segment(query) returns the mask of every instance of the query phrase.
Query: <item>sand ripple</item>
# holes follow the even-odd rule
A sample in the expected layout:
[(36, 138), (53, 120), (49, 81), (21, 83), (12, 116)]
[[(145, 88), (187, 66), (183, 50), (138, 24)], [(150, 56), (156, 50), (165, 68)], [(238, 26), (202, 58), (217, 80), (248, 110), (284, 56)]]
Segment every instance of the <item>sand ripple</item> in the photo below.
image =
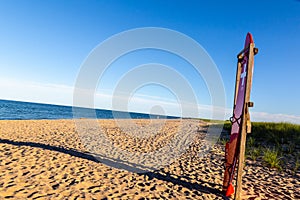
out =
[[(114, 168), (99, 162), (87, 153), (87, 149), (80, 139), (80, 135), (76, 130), (73, 120), (24, 120), (22, 121), (0, 121), (0, 199), (224, 199), (221, 194), (224, 150), (222, 145), (217, 144), (210, 149), (201, 142), (204, 136), (204, 128), (198, 130), (197, 140), (193, 142), (187, 152), (170, 164), (157, 171), (152, 171), (145, 174), (134, 173)], [(246, 161), (243, 194), (244, 199), (300, 199), (300, 180), (299, 171), (295, 174), (291, 174), (285, 171), (280, 172), (266, 168), (258, 162)], [(109, 120), (103, 120), (99, 122), (105, 127), (106, 134), (113, 139), (120, 147), (134, 151), (141, 152), (152, 151), (158, 148), (168, 140), (172, 138), (172, 128), (176, 127), (176, 120), (168, 122), (170, 126), (147, 141), (143, 138), (136, 139), (131, 135), (127, 135), (127, 139), (120, 139), (120, 133), (113, 122)], [(134, 122), (142, 126), (147, 126), (147, 119)], [(209, 152), (203, 157), (197, 157), (199, 151)], [(139, 147), (134, 145), (140, 143)]]

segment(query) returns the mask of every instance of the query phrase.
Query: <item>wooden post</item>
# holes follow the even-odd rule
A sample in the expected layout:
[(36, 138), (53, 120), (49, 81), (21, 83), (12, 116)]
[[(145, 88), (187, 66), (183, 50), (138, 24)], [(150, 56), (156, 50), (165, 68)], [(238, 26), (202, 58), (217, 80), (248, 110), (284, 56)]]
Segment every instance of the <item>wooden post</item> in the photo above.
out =
[[(233, 116), (230, 118), (232, 125), (230, 136), (230, 141), (226, 143), (225, 150), (225, 169), (224, 173), (223, 186), (222, 190), (227, 197), (229, 197), (234, 194), (234, 199), (241, 199), (242, 183), (242, 176), (243, 170), (246, 140), (246, 134), (251, 132), (250, 114), (248, 108), (253, 106), (253, 104), (250, 100), (250, 94), (252, 82), (253, 69), (254, 63), (254, 56), (258, 50), (254, 46), (254, 42), (251, 33), (248, 33), (246, 37), (244, 48), (238, 55), (238, 59), (237, 68), (235, 90), (234, 101)], [(237, 171), (236, 187), (234, 191), (232, 183), (235, 177), (236, 168), (238, 168)]]
[(258, 50), (254, 48), (254, 43), (251, 43), (249, 47), (248, 63), (247, 70), (247, 76), (245, 92), (245, 100), (242, 117), (242, 128), (240, 137), (239, 152), (238, 162), (237, 179), (236, 186), (235, 199), (237, 200), (241, 200), (242, 184), (242, 176), (244, 164), (245, 150), (246, 143), (247, 125), (248, 120), (249, 113), (248, 108), (250, 100), (250, 96), (252, 81), (252, 77), (254, 61), (254, 55), (257, 51)]

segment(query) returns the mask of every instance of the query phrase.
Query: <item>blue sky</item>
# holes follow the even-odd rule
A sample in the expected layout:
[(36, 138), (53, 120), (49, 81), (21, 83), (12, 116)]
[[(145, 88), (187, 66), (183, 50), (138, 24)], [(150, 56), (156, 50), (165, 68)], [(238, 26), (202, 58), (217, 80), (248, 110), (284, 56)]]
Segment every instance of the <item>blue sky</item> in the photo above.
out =
[[(93, 49), (102, 42), (113, 35), (133, 28), (150, 27), (161, 27), (178, 31), (192, 38), (203, 46), (214, 61), (219, 70), (222, 77), (226, 93), (226, 107), (229, 115), (232, 106), (236, 63), (236, 55), (243, 47), (245, 37), (248, 31), (253, 34), (256, 45), (259, 49), (259, 53), (255, 58), (255, 65), (251, 98), (255, 105), (251, 110), (253, 121), (287, 121), (300, 123), (300, 107), (298, 103), (300, 98), (299, 81), (300, 68), (297, 59), (300, 55), (300, 2), (295, 0), (260, 1), (133, 1), (6, 1), (0, 0), (0, 90), (0, 99), (8, 99), (70, 105), (72, 104), (72, 91), (81, 65)], [(144, 63), (154, 62), (167, 64), (175, 69), (185, 76), (197, 94), (197, 98), (202, 108), (209, 107), (211, 101), (204, 80), (194, 75), (190, 66), (181, 59), (167, 53), (153, 50), (148, 50), (124, 56), (115, 62), (108, 70), (98, 87), (97, 107), (110, 109), (110, 97), (115, 85), (123, 74), (132, 68)], [(157, 102), (174, 102), (174, 95), (169, 91), (156, 85), (139, 88), (136, 94), (136, 99), (145, 99), (144, 103), (139, 105), (133, 101), (129, 106), (130, 110), (146, 112)], [(165, 109), (173, 115), (171, 107)], [(202, 112), (199, 117), (206, 117)]]

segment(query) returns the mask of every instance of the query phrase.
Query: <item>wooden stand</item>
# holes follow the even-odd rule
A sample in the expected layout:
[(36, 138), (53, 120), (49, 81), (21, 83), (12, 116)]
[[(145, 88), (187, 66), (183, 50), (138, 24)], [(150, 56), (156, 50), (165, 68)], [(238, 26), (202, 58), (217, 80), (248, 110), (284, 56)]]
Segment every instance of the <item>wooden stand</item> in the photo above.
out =
[(237, 73), (236, 78), (235, 94), (234, 107), (236, 104), (238, 86), (240, 81), (241, 71), (242, 61), (244, 57), (245, 56), (246, 56), (245, 52), (247, 51), (249, 52), (248, 57), (247, 76), (245, 92), (245, 102), (243, 110), (242, 118), (241, 119), (242, 125), (242, 129), (240, 135), (239, 151), (237, 173), (237, 179), (236, 186), (235, 195), (234, 199), (241, 200), (242, 184), (242, 177), (245, 157), (246, 135), (246, 134), (251, 132), (251, 127), (250, 116), (248, 108), (253, 107), (253, 103), (251, 102), (250, 101), (250, 95), (252, 83), (252, 77), (254, 62), (254, 56), (258, 51), (259, 50), (255, 47), (254, 43), (251, 43), (247, 49), (245, 49), (240, 53), (238, 55)]

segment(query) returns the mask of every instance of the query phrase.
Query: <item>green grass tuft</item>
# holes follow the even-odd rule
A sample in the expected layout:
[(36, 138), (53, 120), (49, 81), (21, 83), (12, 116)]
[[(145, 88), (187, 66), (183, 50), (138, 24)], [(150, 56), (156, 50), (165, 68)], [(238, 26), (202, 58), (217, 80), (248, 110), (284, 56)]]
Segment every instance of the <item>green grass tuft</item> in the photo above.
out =
[(219, 141), (224, 147), (226, 144), (229, 140), (225, 138), (219, 138)]
[(255, 161), (260, 155), (261, 157), (262, 149), (258, 147), (258, 148), (253, 147), (253, 148), (248, 149), (247, 147), (246, 152), (246, 156), (252, 160)]
[(247, 140), (247, 144), (246, 144), (248, 148), (253, 148), (255, 145), (255, 138), (253, 137), (249, 137)]
[(263, 157), (263, 159), (266, 164), (271, 168), (275, 168), (280, 170), (282, 169), (281, 164), (281, 158), (279, 156), (279, 151), (277, 149), (273, 149), (267, 148), (264, 150)]
[(295, 175), (300, 167), (300, 158), (299, 153), (296, 159), (295, 165), (293, 170), (294, 174)]

